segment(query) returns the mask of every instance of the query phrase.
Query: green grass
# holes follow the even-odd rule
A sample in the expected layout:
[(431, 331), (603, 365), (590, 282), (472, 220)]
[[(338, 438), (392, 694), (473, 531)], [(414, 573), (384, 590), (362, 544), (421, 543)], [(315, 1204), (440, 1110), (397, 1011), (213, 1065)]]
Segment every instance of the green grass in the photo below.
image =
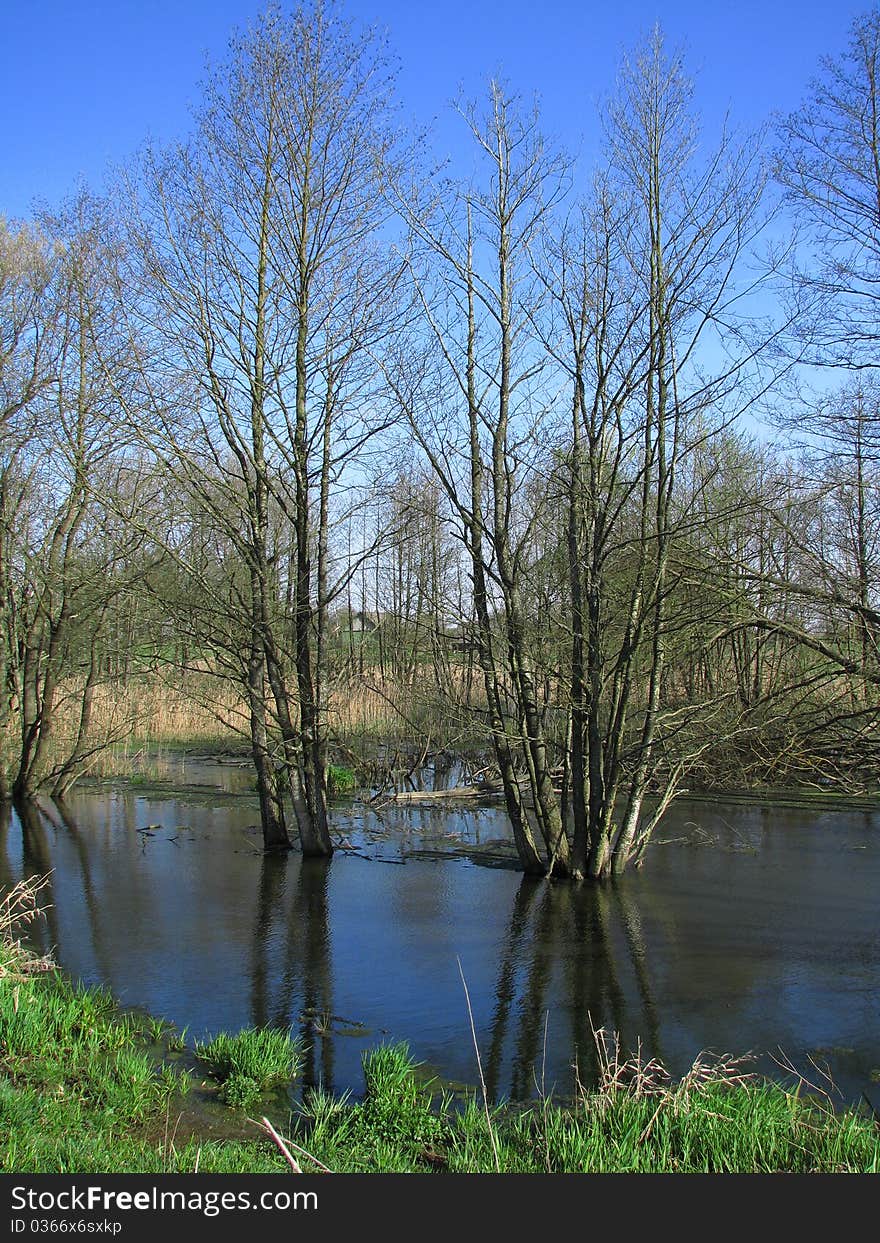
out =
[[(194, 1137), (175, 1143), (176, 1126), (192, 1083), (191, 1074), (160, 1063), (149, 1047), (155, 1044), (156, 1024), (147, 1018), (121, 1014), (106, 991), (75, 986), (54, 970), (30, 974), (25, 956), (0, 949), (0, 1171), (65, 1173), (128, 1172), (280, 1172), (287, 1168), (279, 1152), (269, 1140), (213, 1141)], [(224, 1044), (232, 1050), (227, 1061), (272, 1081), (292, 1064), (282, 1045), (291, 1043), (285, 1034), (254, 1032), (212, 1041), (218, 1067)], [(224, 1087), (236, 1081), (233, 1069)]]
[(118, 1154), (128, 1150), (131, 1134), (163, 1110), (172, 1097), (187, 1090), (187, 1080), (157, 1066), (145, 1049), (147, 1037), (132, 1018), (119, 1015), (108, 993), (75, 986), (54, 971), (21, 977), (11, 970), (8, 955), (1, 961), (5, 973), (0, 982), (0, 1136), (0, 1169), (20, 1171), (97, 1171), (126, 1168), (118, 1163)]
[(336, 1172), (408, 1172), (431, 1168), (433, 1159), (442, 1165), (445, 1159), (440, 1150), (455, 1140), (448, 1097), (435, 1098), (431, 1082), (423, 1082), (405, 1044), (382, 1046), (365, 1054), (363, 1062), (365, 1092), (363, 1100), (353, 1104), (347, 1096), (333, 1097), (319, 1090), (310, 1094), (303, 1105), (297, 1127), (303, 1146), (323, 1164)]
[(328, 783), (330, 797), (344, 796), (352, 793), (357, 789), (357, 776), (353, 769), (340, 764), (330, 764), (328, 768)]
[(582, 1092), (573, 1107), (542, 1101), (526, 1109), (496, 1108), (487, 1116), (483, 1103), (472, 1100), (463, 1111), (451, 1111), (448, 1100), (434, 1100), (430, 1084), (422, 1084), (404, 1045), (369, 1053), (364, 1062), (366, 1096), (360, 1105), (314, 1093), (303, 1109), (300, 1144), (315, 1158), (337, 1172), (392, 1171), (502, 1172), (507, 1173), (623, 1172), (680, 1173), (731, 1172), (880, 1172), (880, 1132), (873, 1122), (850, 1112), (842, 1115), (771, 1083), (688, 1078), (669, 1088), (656, 1082), (608, 1083), (597, 1091)]
[[(381, 1046), (364, 1057), (364, 1100), (310, 1093), (298, 1116), (288, 1119), (288, 1134), (318, 1162), (337, 1172), (670, 1172), (879, 1172), (878, 1126), (854, 1113), (838, 1115), (775, 1085), (708, 1082), (700, 1087), (639, 1091), (620, 1085), (595, 1093), (583, 1093), (572, 1108), (545, 1101), (526, 1109), (496, 1108), (488, 1115), (476, 1100), (458, 1111), (421, 1076), (405, 1046)], [(149, 1037), (133, 1020), (115, 1014), (107, 994), (76, 988), (52, 971), (30, 979), (0, 981), (0, 1169), (19, 1172), (272, 1172), (287, 1168), (279, 1151), (243, 1118), (241, 1140), (174, 1139), (174, 1124), (188, 1080), (154, 1061), (139, 1045)], [(222, 1085), (221, 1094), (233, 1109), (249, 1108), (268, 1085), (288, 1080), (298, 1065), (299, 1051), (286, 1032), (261, 1030), (220, 1037), (196, 1050)], [(302, 1156), (303, 1169), (318, 1169)]]
[(196, 1042), (195, 1054), (208, 1067), (210, 1074), (221, 1084), (220, 1098), (231, 1106), (243, 1109), (249, 1108), (270, 1088), (293, 1080), (301, 1066), (301, 1049), (298, 1042), (293, 1040), (287, 1031), (266, 1028), (244, 1030), (235, 1035), (222, 1033), (207, 1043)]
[(187, 1037), (188, 1029), (185, 1025), (182, 1030), (171, 1028), (167, 1033), (166, 1039), (169, 1052), (176, 1053), (183, 1052), (187, 1047)]
[[(621, 1091), (608, 1101), (583, 1100), (575, 1110), (534, 1107), (495, 1127), (499, 1161), (503, 1172), (679, 1173), (880, 1172), (877, 1130), (869, 1121), (851, 1115), (840, 1117), (802, 1102), (776, 1085), (730, 1088), (718, 1084), (688, 1102), (673, 1095), (658, 1102), (653, 1097), (634, 1098)], [(484, 1112), (472, 1105), (458, 1124), (460, 1141), (453, 1146), (448, 1167), (451, 1171), (492, 1171), (496, 1168)]]

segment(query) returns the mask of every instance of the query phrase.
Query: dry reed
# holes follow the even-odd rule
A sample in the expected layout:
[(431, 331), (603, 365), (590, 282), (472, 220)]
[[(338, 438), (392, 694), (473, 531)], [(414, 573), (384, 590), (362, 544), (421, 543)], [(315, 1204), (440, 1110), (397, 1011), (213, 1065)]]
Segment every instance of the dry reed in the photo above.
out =
[(580, 1082), (577, 1065), (575, 1069), (579, 1098), (592, 1104), (607, 1105), (622, 1093), (636, 1098), (656, 1097), (661, 1105), (672, 1104), (677, 1108), (688, 1108), (692, 1097), (722, 1083), (726, 1086), (743, 1088), (755, 1081), (755, 1075), (743, 1068), (754, 1059), (752, 1054), (734, 1057), (701, 1050), (684, 1076), (674, 1084), (664, 1064), (654, 1057), (645, 1059), (639, 1040), (635, 1052), (628, 1055), (623, 1052), (619, 1032), (610, 1033), (604, 1028), (595, 1028), (590, 1017), (590, 1025), (597, 1056), (598, 1081), (595, 1088), (588, 1089)]
[(0, 898), (0, 946), (2, 953), (0, 960), (0, 978), (20, 979), (54, 969), (55, 964), (49, 955), (38, 956), (22, 945), (19, 935), (20, 930), (34, 922), (47, 908), (38, 901), (38, 895), (50, 882), (51, 874), (24, 878)]

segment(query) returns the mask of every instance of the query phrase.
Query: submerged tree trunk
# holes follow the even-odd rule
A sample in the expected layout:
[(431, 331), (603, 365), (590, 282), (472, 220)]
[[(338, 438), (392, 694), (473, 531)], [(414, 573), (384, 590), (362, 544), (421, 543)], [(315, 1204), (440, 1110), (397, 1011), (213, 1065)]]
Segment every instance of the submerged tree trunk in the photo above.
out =
[(290, 842), (286, 827), (283, 802), (279, 792), (277, 776), (269, 748), (266, 711), (264, 667), (264, 654), (258, 630), (253, 630), (247, 670), (248, 674), (247, 684), (250, 726), (251, 751), (256, 777), (264, 850), (290, 850)]

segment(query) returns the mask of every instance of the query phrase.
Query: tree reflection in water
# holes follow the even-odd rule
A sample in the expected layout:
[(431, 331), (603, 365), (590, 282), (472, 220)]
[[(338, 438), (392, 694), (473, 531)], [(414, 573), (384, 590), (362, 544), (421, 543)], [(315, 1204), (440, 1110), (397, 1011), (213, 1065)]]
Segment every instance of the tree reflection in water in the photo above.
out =
[(322, 1086), (328, 1091), (334, 1091), (334, 1069), (332, 1023), (333, 999), (328, 884), (332, 861), (266, 853), (261, 859), (252, 948), (251, 994), (251, 1022), (256, 1026), (298, 1026), (304, 1043), (303, 1088)]
[[(21, 828), (22, 854), (21, 875), (10, 878), (9, 885), (21, 880), (50, 875), (53, 870), (51, 850), (46, 833), (46, 827), (40, 806), (34, 799), (15, 800), (14, 809)], [(40, 905), (43, 910), (43, 917), (28, 927), (28, 940), (38, 954), (51, 954), (59, 942), (59, 931), (53, 895), (54, 884), (51, 879), (40, 895)], [(0, 818), (4, 825), (4, 835), (9, 832), (11, 807), (7, 804), (6, 812)]]
[[(413, 1054), (449, 1083), (473, 1084), (478, 1079), (457, 963), (464, 965), (488, 1089), (494, 1099), (534, 1097), (542, 1085), (562, 1096), (573, 1090), (575, 1061), (585, 1084), (597, 1072), (592, 1027), (620, 1033), (624, 1048), (660, 1058), (677, 1076), (702, 1048), (764, 1052), (781, 1046), (802, 1065), (820, 1054), (848, 1099), (855, 1099), (876, 1069), (877, 891), (880, 868), (876, 813), (773, 809), (684, 807), (678, 814), (679, 834), (652, 859), (650, 868), (609, 885), (575, 887), (525, 879), (506, 868), (441, 857), (443, 828), (472, 844), (479, 834), (471, 813), (400, 814), (393, 829), (411, 852), (403, 866), (383, 866), (340, 854), (330, 864), (256, 851), (247, 804), (73, 790), (67, 803), (0, 804), (0, 884), (52, 873), (45, 918), (22, 931), (37, 952), (53, 952), (71, 977), (108, 986), (120, 1000), (187, 1028), (196, 1039), (254, 1024), (291, 1028), (307, 1047), (302, 1085), (362, 1091), (361, 1055), (384, 1038), (409, 1041)], [(675, 845), (697, 815), (713, 838)], [(498, 822), (484, 809), (478, 830), (494, 841)]]
[[(573, 1051), (573, 1070), (583, 1083), (594, 1081), (599, 1068), (592, 1031), (601, 1027), (621, 1033), (634, 1026), (647, 1034), (653, 1055), (662, 1056), (658, 1015), (651, 991), (646, 951), (636, 910), (623, 886), (592, 886), (579, 889), (524, 877), (516, 893), (497, 980), (486, 1070), (487, 1091), (493, 1101), (505, 1096), (521, 1101), (555, 1085), (542, 1083), (548, 1028), (561, 1020), (548, 1001), (548, 996), (567, 998), (564, 1009), (571, 1027), (570, 1046)], [(634, 975), (641, 1013), (637, 1016), (630, 1013), (632, 992), (622, 985), (620, 975), (625, 968)], [(504, 1082), (505, 1052), (509, 1057), (509, 1082)], [(563, 976), (561, 993), (555, 978), (558, 972)]]

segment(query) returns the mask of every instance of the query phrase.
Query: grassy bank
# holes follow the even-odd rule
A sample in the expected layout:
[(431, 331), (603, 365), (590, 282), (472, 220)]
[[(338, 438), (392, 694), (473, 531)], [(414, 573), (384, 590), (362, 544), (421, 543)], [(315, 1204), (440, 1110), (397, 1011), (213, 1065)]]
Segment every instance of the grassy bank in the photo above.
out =
[[(583, 1091), (565, 1108), (545, 1099), (526, 1109), (487, 1108), (477, 1097), (462, 1111), (423, 1082), (403, 1045), (379, 1047), (364, 1058), (364, 1098), (357, 1102), (313, 1092), (299, 1111), (279, 1117), (278, 1097), (265, 1094), (298, 1074), (301, 1049), (285, 1032), (251, 1031), (194, 1046), (190, 1071), (176, 1070), (156, 1054), (159, 1025), (145, 1017), (120, 1014), (106, 992), (74, 986), (47, 962), (34, 960), (15, 941), (11, 929), (36, 910), (37, 893), (22, 889), (7, 898), (0, 915), (6, 929), (0, 956), (0, 1169), (11, 1172), (282, 1172), (295, 1160), (305, 1172), (615, 1172), (880, 1172), (880, 1127), (853, 1112), (841, 1115), (775, 1085), (749, 1080), (734, 1063), (699, 1063), (679, 1084), (669, 1084), (660, 1066), (624, 1061), (602, 1036), (602, 1079), (597, 1089)], [(226, 1117), (224, 1139), (200, 1130), (191, 1098), (213, 1099)], [(268, 1109), (280, 1135), (272, 1136), (258, 1121)]]

